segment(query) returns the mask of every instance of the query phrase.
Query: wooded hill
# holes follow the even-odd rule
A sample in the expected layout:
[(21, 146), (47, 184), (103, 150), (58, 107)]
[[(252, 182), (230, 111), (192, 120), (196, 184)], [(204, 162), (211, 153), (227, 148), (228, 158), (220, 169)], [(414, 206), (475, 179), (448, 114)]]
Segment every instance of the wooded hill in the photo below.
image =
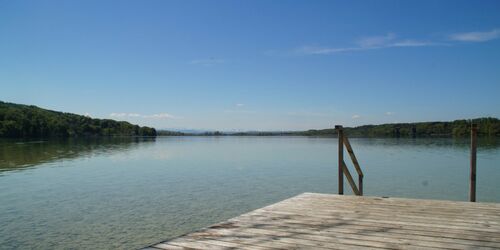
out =
[[(470, 135), (471, 122), (478, 124), (478, 136), (483, 136), (500, 137), (500, 120), (496, 118), (487, 117), (489, 118), (480, 118), (469, 120), (458, 120), (447, 122), (429, 122), (407, 123), (386, 124), (376, 125), (366, 125), (355, 127), (347, 127), (343, 129), (349, 136), (358, 137), (462, 137)], [(332, 135), (336, 134), (335, 129), (324, 129), (322, 130), (312, 130), (296, 132), (301, 135)]]
[(95, 119), (85, 116), (48, 110), (37, 107), (37, 106), (8, 103), (0, 101), (0, 137), (18, 138), (35, 137), (66, 137), (89, 136), (156, 136), (156, 129), (148, 127), (142, 127), (122, 121), (118, 121), (107, 119)]

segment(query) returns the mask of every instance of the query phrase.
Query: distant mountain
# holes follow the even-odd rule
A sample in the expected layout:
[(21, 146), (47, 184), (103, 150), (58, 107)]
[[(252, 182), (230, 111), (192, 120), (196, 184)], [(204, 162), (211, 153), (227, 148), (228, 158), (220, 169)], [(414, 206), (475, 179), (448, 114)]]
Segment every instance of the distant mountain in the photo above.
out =
[(2, 102), (0, 100), (0, 137), (20, 138), (25, 137), (65, 137), (88, 136), (156, 136), (156, 130), (153, 128), (134, 125), (124, 121), (118, 121), (107, 119), (95, 119), (85, 116), (54, 111), (32, 106)]
[(164, 129), (158, 129), (158, 132), (163, 131), (172, 132), (176, 132), (188, 134), (202, 134), (207, 132), (211, 132), (211, 130), (196, 129), (180, 128), (166, 128)]

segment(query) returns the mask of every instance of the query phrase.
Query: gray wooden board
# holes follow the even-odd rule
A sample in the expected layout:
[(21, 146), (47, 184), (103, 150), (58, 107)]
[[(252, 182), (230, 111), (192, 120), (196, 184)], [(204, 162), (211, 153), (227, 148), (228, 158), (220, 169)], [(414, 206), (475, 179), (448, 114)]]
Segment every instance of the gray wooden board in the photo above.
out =
[(188, 234), (150, 246), (149, 249), (252, 249), (256, 250), (271, 249), (500, 249), (500, 204), (492, 203), (478, 203), (451, 201), (349, 196), (327, 194), (305, 193), (285, 200)]

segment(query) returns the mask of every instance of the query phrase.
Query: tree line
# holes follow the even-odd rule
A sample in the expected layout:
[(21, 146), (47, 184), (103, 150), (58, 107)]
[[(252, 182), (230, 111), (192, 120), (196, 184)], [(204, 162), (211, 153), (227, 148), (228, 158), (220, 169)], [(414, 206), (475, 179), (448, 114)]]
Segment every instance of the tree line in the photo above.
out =
[[(462, 137), (470, 135), (471, 128), (471, 124), (474, 123), (478, 125), (478, 136), (500, 137), (500, 120), (496, 118), (487, 117), (468, 120), (458, 120), (446, 122), (429, 122), (407, 123), (384, 124), (378, 125), (367, 125), (355, 127), (347, 127), (343, 129), (349, 136), (358, 137)], [(320, 135), (335, 135), (336, 133), (335, 129), (324, 129), (322, 130), (311, 130), (300, 132), (297, 134), (306, 135), (311, 135), (315, 136)]]
[[(367, 125), (356, 127), (350, 127), (344, 128), (345, 133), (350, 136), (359, 137), (462, 137), (470, 135), (471, 124), (474, 123), (478, 125), (478, 136), (487, 136), (496, 137), (500, 136), (500, 120), (496, 118), (487, 117), (468, 120), (458, 120), (447, 122), (428, 122), (406, 123), (398, 123), (375, 125)], [(312, 130), (301, 132), (299, 134), (308, 135), (332, 135), (336, 134), (335, 129), (325, 129), (321, 130)]]
[[(447, 122), (430, 122), (408, 123), (401, 123), (374, 125), (366, 125), (355, 127), (345, 127), (344, 130), (346, 134), (352, 137), (464, 137), (470, 135), (471, 122), (478, 124), (478, 136), (500, 137), (500, 120), (496, 118), (487, 117), (468, 120), (458, 120)], [(186, 133), (161, 130), (157, 132), (159, 135), (172, 136), (337, 136), (337, 131), (333, 128), (327, 129), (300, 131), (265, 131), (243, 132), (224, 132), (218, 131), (198, 133)]]
[(0, 101), (0, 137), (18, 138), (35, 137), (67, 137), (90, 136), (156, 136), (156, 130), (153, 128), (134, 125), (124, 121), (117, 121), (109, 119), (95, 119), (85, 116), (48, 110), (33, 106), (18, 104), (8, 103)]
[[(66, 137), (89, 136), (154, 136), (158, 135), (171, 136), (336, 136), (336, 132), (334, 128), (329, 129), (298, 131), (283, 131), (277, 132), (273, 131), (239, 132), (235, 133), (216, 131), (198, 134), (161, 130), (157, 132), (154, 128), (134, 125), (127, 122), (108, 119), (95, 119), (85, 116), (48, 110), (34, 106), (0, 102), (0, 137), (20, 138), (25, 137)], [(370, 125), (343, 128), (349, 136), (358, 137), (461, 137), (470, 135), (470, 127), (472, 122), (478, 124), (478, 136), (500, 137), (500, 119), (487, 117), (468, 120), (458, 120), (447, 122), (429, 122)]]

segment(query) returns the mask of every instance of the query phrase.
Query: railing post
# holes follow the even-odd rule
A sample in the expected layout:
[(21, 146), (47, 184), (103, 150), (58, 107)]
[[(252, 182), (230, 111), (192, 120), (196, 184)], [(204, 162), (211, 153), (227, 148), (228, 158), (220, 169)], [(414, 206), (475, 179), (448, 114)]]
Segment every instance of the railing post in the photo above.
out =
[(344, 174), (343, 171), (343, 161), (344, 163), (343, 156), (343, 151), (344, 153), (343, 144), (343, 129), (341, 125), (336, 125), (335, 128), (337, 130), (338, 134), (338, 194), (342, 196), (344, 192), (343, 187)]
[(477, 156), (476, 158), (477, 148), (477, 124), (472, 124), (471, 129), (471, 146), (470, 167), (470, 184), (469, 197), (471, 202), (475, 202), (476, 200), (476, 162)]
[(359, 195), (362, 196), (363, 196), (363, 177), (362, 175), (358, 175), (358, 179), (359, 191)]

